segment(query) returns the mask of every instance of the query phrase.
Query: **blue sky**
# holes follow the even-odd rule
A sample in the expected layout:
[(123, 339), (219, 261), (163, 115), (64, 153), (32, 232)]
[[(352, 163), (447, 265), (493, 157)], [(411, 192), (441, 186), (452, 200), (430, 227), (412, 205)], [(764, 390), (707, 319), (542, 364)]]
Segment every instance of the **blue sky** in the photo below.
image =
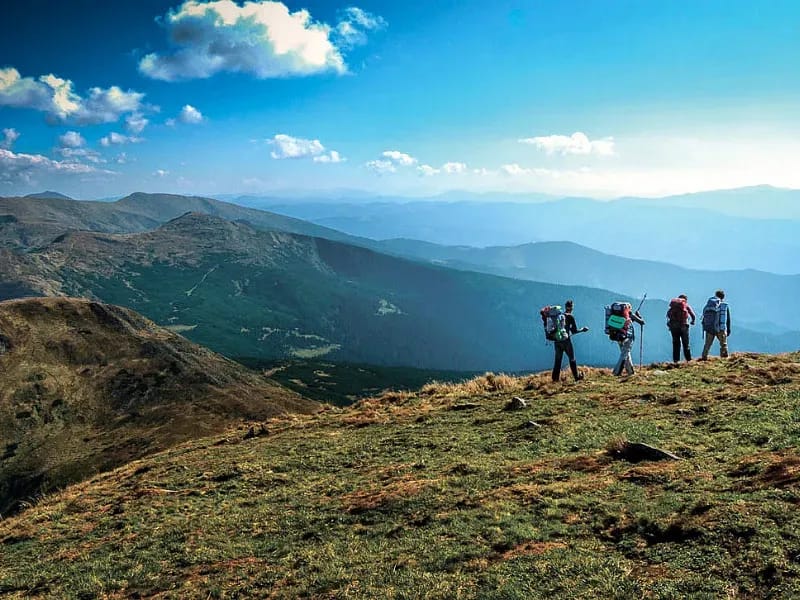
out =
[(300, 192), (325, 195), (340, 190), (416, 195), (455, 190), (529, 192), (599, 196), (656, 195), (761, 184), (800, 188), (800, 4), (794, 1), (706, 0), (702, 2), (610, 0), (500, 2), (329, 2), (167, 2), (159, 0), (31, 0), (3, 6), (4, 35), (0, 39), (0, 196), (54, 189), (82, 198), (117, 196), (140, 190), (199, 194)]

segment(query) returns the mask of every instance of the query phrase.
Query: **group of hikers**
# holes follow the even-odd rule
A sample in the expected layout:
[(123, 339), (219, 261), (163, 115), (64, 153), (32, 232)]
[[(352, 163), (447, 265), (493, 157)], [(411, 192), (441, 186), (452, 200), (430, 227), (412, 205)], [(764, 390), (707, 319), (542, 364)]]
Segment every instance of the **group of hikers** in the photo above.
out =
[[(563, 309), (560, 305), (546, 306), (540, 310), (546, 339), (553, 342), (555, 355), (552, 376), (553, 381), (560, 381), (563, 356), (567, 355), (570, 370), (575, 381), (580, 381), (584, 375), (578, 369), (572, 338), (576, 334), (589, 331), (588, 327), (578, 328), (573, 312), (574, 300), (566, 300)], [(638, 308), (634, 310), (628, 302), (615, 302), (605, 307), (605, 333), (609, 339), (618, 343), (620, 354), (613, 371), (615, 376), (621, 376), (625, 372), (629, 377), (635, 373), (631, 352), (636, 338), (635, 323), (643, 327), (645, 323)], [(715, 340), (719, 341), (720, 357), (728, 357), (727, 339), (731, 332), (730, 310), (723, 290), (718, 290), (707, 301), (701, 315), (701, 322), (705, 338), (700, 360), (706, 360)], [(673, 363), (679, 363), (682, 348), (684, 358), (687, 362), (692, 360), (688, 329), (696, 324), (697, 316), (683, 293), (670, 301), (666, 315), (667, 325), (672, 337)]]

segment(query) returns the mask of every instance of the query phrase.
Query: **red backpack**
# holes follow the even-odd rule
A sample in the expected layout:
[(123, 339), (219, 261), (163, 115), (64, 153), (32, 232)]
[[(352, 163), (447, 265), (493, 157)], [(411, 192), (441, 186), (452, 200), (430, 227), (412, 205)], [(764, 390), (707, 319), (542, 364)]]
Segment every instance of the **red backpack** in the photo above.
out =
[(669, 328), (676, 327), (681, 327), (689, 323), (689, 314), (687, 302), (681, 298), (675, 298), (670, 301), (668, 313), (667, 312)]

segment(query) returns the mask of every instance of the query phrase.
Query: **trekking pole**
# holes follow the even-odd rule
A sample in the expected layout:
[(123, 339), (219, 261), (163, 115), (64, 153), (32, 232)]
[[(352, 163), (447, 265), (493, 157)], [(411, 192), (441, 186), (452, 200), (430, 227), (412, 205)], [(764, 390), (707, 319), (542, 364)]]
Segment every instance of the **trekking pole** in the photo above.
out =
[[(640, 369), (642, 368), (643, 356), (643, 325), (640, 325), (640, 360), (639, 365)], [(636, 310), (637, 314), (647, 297), (647, 292), (645, 292), (641, 301), (639, 305)]]

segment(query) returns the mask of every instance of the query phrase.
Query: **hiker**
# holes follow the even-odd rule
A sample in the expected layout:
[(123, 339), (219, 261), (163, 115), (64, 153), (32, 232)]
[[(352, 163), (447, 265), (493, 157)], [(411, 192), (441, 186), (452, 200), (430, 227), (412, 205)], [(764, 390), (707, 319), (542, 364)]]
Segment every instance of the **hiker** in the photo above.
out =
[(577, 368), (571, 336), (588, 331), (588, 327), (577, 328), (576, 322), (572, 313), (573, 309), (573, 300), (566, 300), (563, 312), (560, 306), (547, 306), (540, 311), (544, 326), (546, 339), (554, 342), (555, 355), (552, 376), (552, 381), (560, 381), (561, 368), (564, 354), (568, 357), (571, 372), (575, 381), (581, 380), (584, 376)]
[(724, 301), (725, 295), (724, 290), (717, 290), (714, 295), (707, 302), (703, 310), (702, 321), (702, 326), (705, 333), (705, 341), (702, 353), (701, 360), (707, 360), (708, 354), (715, 339), (719, 340), (720, 350), (720, 357), (724, 358), (728, 358), (728, 346), (727, 339), (731, 333), (731, 323), (730, 310), (727, 302)]
[(688, 299), (685, 294), (681, 294), (670, 301), (669, 309), (666, 314), (667, 324), (672, 336), (673, 352), (673, 363), (679, 363), (681, 346), (682, 345), (684, 358), (687, 362), (691, 361), (691, 350), (689, 340), (689, 327), (695, 325), (696, 319), (696, 315), (692, 308), (688, 303)]
[(615, 376), (622, 375), (623, 368), (629, 376), (635, 373), (631, 355), (631, 349), (635, 340), (635, 333), (634, 322), (644, 326), (645, 322), (638, 310), (632, 312), (630, 303), (616, 302), (606, 307), (606, 332), (611, 340), (618, 342), (620, 349), (620, 356), (613, 370)]
[(584, 378), (584, 374), (578, 371), (571, 336), (580, 333), (589, 331), (587, 326), (578, 329), (573, 313), (573, 309), (574, 305), (572, 300), (565, 301), (565, 327), (567, 334), (566, 339), (554, 342), (555, 350), (554, 365), (552, 373), (552, 377), (553, 381), (559, 381), (560, 377), (563, 354), (567, 355), (571, 372), (575, 381), (579, 381)]

